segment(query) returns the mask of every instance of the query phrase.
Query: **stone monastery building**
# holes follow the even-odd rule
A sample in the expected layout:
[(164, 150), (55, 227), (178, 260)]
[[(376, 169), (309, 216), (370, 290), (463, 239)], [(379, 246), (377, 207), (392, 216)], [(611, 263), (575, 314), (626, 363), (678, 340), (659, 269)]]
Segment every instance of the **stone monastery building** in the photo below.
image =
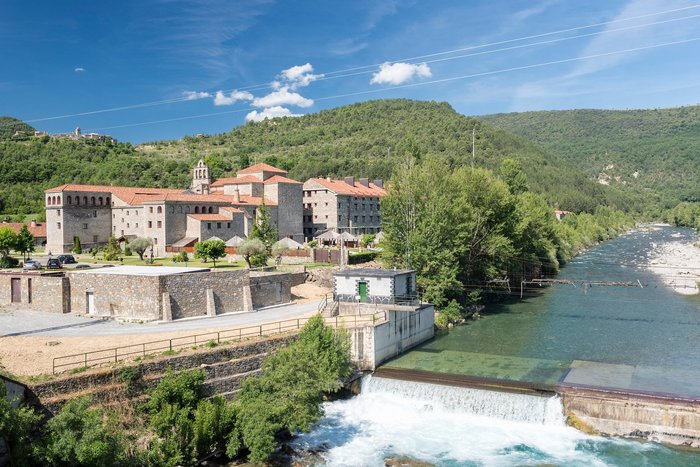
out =
[(277, 226), (280, 238), (288, 237), (300, 242), (304, 241), (303, 228), (302, 183), (286, 177), (288, 172), (263, 163), (238, 171), (235, 178), (211, 179), (208, 166), (200, 160), (194, 169), (192, 184), (188, 190), (68, 184), (45, 190), (47, 238), (46, 250), (56, 254), (70, 251), (74, 246), (74, 237), (79, 237), (83, 249), (106, 244), (110, 235), (127, 241), (135, 237), (149, 237), (153, 239), (153, 256), (165, 256), (167, 247), (183, 247), (215, 237), (226, 241), (235, 236), (248, 237), (258, 208), (263, 202), (269, 209), (273, 221)]

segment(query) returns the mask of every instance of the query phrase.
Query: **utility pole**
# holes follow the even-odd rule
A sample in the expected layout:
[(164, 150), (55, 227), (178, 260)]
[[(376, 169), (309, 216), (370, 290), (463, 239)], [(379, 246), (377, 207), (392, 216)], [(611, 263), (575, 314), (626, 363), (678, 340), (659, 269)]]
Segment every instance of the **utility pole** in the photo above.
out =
[(474, 169), (475, 157), (475, 127), (473, 127), (472, 138), (472, 162), (471, 166), (473, 170)]

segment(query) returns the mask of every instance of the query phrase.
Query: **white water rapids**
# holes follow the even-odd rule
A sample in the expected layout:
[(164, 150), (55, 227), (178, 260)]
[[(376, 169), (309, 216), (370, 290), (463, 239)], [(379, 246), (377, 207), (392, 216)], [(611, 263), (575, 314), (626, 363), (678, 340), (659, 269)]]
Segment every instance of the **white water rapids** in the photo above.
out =
[(612, 440), (586, 435), (565, 425), (560, 400), (556, 397), (544, 397), (461, 388), (380, 378), (365, 377), (361, 395), (348, 400), (324, 404), (325, 416), (311, 433), (301, 435), (296, 443), (298, 448), (321, 450), (326, 464), (334, 466), (383, 466), (386, 457), (404, 456), (439, 466), (495, 466), (532, 465), (603, 466), (612, 464), (605, 451), (621, 449), (638, 453), (648, 448), (643, 444)]

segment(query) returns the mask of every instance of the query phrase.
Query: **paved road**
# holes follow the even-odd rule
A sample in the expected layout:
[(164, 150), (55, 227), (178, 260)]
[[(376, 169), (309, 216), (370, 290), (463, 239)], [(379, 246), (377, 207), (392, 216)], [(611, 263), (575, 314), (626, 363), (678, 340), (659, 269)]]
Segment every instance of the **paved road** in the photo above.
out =
[(311, 314), (317, 310), (318, 302), (288, 305), (260, 310), (253, 312), (198, 319), (183, 320), (167, 323), (121, 323), (117, 321), (86, 317), (69, 314), (60, 314), (32, 311), (0, 310), (0, 337), (13, 336), (102, 336), (129, 335), (176, 332), (202, 329), (223, 328), (236, 328), (242, 326), (292, 319)]

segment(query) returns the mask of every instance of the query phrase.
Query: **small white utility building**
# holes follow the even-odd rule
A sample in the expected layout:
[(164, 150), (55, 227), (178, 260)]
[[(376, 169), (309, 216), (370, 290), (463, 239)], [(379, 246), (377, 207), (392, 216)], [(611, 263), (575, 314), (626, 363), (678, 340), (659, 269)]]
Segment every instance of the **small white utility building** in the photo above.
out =
[(416, 284), (416, 271), (407, 269), (400, 270), (394, 269), (362, 268), (360, 269), (345, 269), (334, 274), (334, 299), (339, 302), (354, 302), (384, 304), (390, 304), (412, 302), (417, 299)]

